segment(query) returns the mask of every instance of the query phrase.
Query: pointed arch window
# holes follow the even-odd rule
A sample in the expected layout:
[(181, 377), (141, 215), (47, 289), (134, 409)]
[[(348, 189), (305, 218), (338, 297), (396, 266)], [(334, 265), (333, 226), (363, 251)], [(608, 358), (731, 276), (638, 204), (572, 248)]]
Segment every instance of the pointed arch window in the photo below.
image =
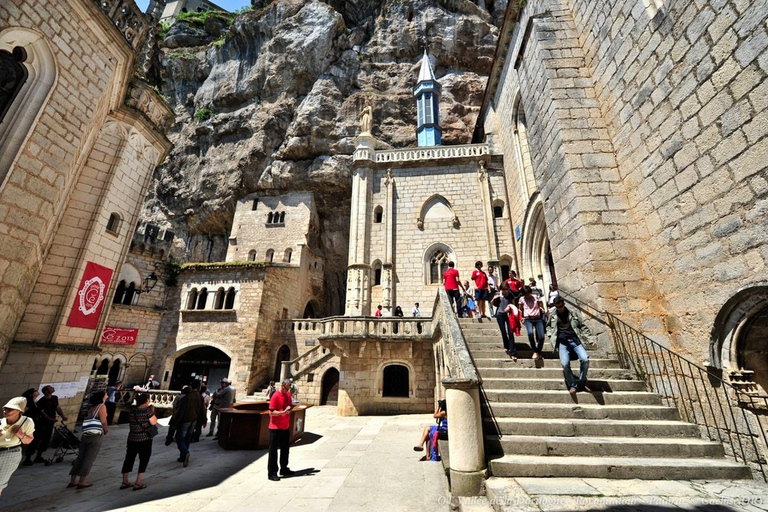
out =
[(273, 262), (274, 256), (274, 251), (273, 249), (269, 249), (266, 253), (266, 261), (271, 262)]
[(380, 286), (382, 279), (382, 266), (379, 261), (375, 261), (372, 266), (373, 274), (373, 286)]
[(284, 223), (285, 221), (285, 212), (281, 212), (279, 218), (279, 223)]
[(214, 309), (219, 310), (223, 309), (224, 305), (225, 297), (225, 291), (223, 287), (218, 289), (215, 296), (214, 305)]
[(23, 63), (27, 60), (27, 55), (26, 51), (23, 47), (17, 46), (10, 52), (4, 50), (0, 50), (0, 121), (1, 123), (9, 110), (11, 105), (21, 90), (28, 77), (28, 73), (27, 69)]
[(436, 250), (430, 258), (429, 267), (430, 271), (429, 278), (429, 284), (441, 284), (443, 273), (448, 270), (449, 257), (443, 250)]
[(198, 290), (194, 287), (189, 293), (187, 299), (186, 309), (190, 310), (195, 309), (197, 302), (198, 294)]
[(268, 215), (267, 223), (273, 223), (274, 214), (271, 212), (269, 212)]
[(287, 263), (289, 263), (291, 262), (292, 254), (292, 249), (289, 248), (285, 250), (284, 255), (283, 261)]
[(122, 304), (122, 299), (126, 289), (126, 284), (125, 280), (121, 280), (118, 285), (113, 298), (113, 304)]
[(248, 261), (256, 261), (257, 251), (255, 250), (251, 250), (248, 255)]
[(382, 223), (383, 217), (383, 209), (381, 206), (377, 206), (374, 210), (374, 223)]

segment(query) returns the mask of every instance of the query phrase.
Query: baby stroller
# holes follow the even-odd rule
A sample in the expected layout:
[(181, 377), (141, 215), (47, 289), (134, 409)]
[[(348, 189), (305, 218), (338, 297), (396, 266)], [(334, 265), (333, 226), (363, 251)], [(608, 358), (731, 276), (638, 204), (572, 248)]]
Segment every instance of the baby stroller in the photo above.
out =
[(71, 454), (77, 456), (79, 448), (80, 441), (76, 435), (63, 423), (54, 427), (54, 438), (52, 444), (55, 448), (52, 458), (45, 461), (45, 465), (48, 466), (56, 462), (62, 462), (65, 456)]

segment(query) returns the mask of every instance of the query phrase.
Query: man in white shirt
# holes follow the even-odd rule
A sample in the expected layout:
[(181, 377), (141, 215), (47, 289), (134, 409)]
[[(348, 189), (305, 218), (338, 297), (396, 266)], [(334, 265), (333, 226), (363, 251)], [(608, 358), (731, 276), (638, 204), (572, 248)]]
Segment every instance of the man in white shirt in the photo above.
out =
[(420, 317), (419, 303), (415, 303), (415, 305), (412, 311), (412, 316), (415, 317)]

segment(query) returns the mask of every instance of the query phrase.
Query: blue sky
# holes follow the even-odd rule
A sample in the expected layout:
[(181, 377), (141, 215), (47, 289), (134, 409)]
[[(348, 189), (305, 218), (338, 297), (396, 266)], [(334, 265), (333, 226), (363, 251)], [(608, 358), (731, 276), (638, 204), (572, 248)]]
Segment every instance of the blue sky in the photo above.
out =
[[(250, 0), (213, 0), (213, 3), (229, 11), (234, 11), (241, 8), (245, 6), (250, 6), (251, 4)], [(136, 4), (140, 7), (142, 11), (146, 11), (148, 6), (149, 0), (135, 0)]]

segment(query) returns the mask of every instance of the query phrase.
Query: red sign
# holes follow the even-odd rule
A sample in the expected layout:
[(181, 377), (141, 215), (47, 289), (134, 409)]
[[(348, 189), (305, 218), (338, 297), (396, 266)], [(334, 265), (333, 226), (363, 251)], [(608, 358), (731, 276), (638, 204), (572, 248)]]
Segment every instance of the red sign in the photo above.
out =
[(112, 269), (88, 261), (77, 292), (72, 310), (67, 321), (68, 326), (96, 329), (105, 300), (107, 288), (113, 273)]
[(134, 345), (136, 342), (138, 334), (138, 329), (124, 328), (108, 326), (105, 328), (101, 338), (101, 344), (128, 345)]

